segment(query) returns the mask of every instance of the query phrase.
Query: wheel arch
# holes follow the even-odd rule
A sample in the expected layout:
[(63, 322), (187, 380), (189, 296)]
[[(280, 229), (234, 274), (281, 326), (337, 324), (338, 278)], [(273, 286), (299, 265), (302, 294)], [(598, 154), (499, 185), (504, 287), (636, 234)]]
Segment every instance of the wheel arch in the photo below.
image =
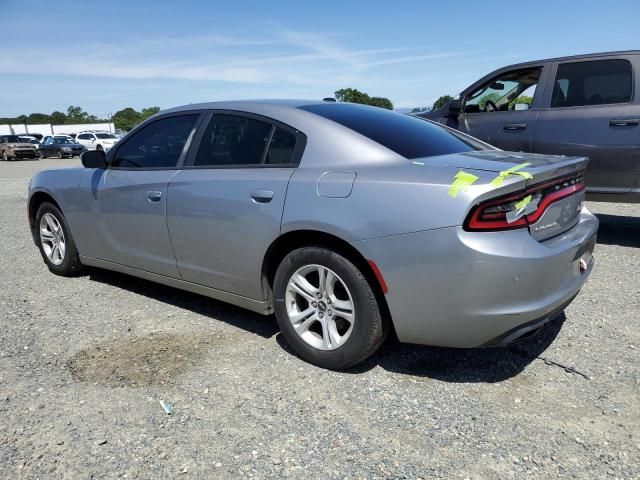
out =
[(393, 323), (381, 283), (368, 260), (360, 251), (347, 241), (337, 236), (322, 231), (305, 229), (286, 232), (276, 239), (268, 249), (263, 260), (262, 274), (265, 297), (272, 303), (273, 299), (273, 283), (277, 269), (281, 262), (288, 253), (298, 248), (305, 247), (324, 247), (342, 255), (354, 264), (366, 278), (374, 293), (384, 319), (393, 330)]
[(31, 196), (29, 200), (28, 209), (28, 218), (30, 227), (33, 233), (33, 231), (35, 224), (35, 216), (39, 207), (42, 203), (47, 202), (51, 203), (54, 205), (62, 212), (59, 202), (49, 193), (45, 191), (35, 191)]

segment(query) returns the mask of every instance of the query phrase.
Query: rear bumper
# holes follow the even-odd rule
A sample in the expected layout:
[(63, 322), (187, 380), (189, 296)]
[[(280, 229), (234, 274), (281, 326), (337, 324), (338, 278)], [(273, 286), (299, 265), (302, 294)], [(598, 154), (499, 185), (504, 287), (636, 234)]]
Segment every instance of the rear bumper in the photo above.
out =
[[(354, 246), (377, 264), (388, 286), (386, 298), (398, 338), (405, 342), (454, 347), (474, 347), (498, 343), (501, 337), (527, 324), (544, 323), (560, 312), (577, 294), (589, 275), (593, 266), (589, 252), (593, 247), (598, 226), (598, 219), (584, 208), (576, 225), (567, 232), (543, 242), (535, 241), (527, 230), (496, 232), (466, 232), (460, 226), (355, 242)], [(580, 270), (580, 258), (589, 264), (584, 272)]]

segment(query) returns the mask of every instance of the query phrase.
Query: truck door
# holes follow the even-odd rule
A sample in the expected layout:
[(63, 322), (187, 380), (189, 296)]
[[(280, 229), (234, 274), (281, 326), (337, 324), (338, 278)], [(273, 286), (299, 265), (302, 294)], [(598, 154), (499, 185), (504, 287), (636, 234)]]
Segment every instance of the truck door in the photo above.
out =
[(544, 85), (547, 67), (542, 64), (502, 72), (472, 90), (465, 93), (462, 99), (462, 110), (458, 120), (458, 129), (504, 150), (531, 152), (535, 125), (543, 95), (543, 88), (536, 87)]
[(638, 71), (634, 75), (632, 61), (634, 57), (621, 55), (603, 59), (567, 61), (557, 63), (547, 89), (535, 132), (533, 150), (540, 153), (588, 156), (590, 160), (585, 178), (589, 191), (595, 193), (625, 193), (630, 191), (640, 176), (640, 107), (639, 98), (633, 99), (634, 77), (638, 78)]

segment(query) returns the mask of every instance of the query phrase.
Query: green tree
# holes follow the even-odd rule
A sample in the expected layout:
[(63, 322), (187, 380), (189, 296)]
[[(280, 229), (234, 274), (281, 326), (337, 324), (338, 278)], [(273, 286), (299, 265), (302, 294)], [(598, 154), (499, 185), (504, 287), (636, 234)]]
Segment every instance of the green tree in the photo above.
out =
[(113, 115), (112, 119), (116, 128), (126, 131), (130, 130), (143, 120), (141, 113), (130, 107), (127, 107), (117, 112)]
[(65, 123), (67, 118), (66, 114), (62, 112), (58, 111), (54, 111), (51, 115), (51, 123), (55, 125), (61, 125)]
[(27, 123), (30, 124), (46, 124), (50, 123), (50, 115), (39, 113), (31, 113), (27, 118)]
[(116, 128), (128, 131), (147, 118), (160, 111), (160, 107), (155, 106), (153, 107), (143, 108), (140, 112), (130, 107), (125, 108), (115, 113), (112, 118)]
[(450, 95), (444, 95), (440, 97), (434, 102), (434, 103), (432, 107), (433, 111), (440, 108), (452, 100), (454, 98)]
[(83, 110), (80, 106), (69, 106), (67, 110), (67, 123), (86, 123), (89, 119), (89, 114)]
[(142, 119), (145, 119), (159, 112), (160, 111), (160, 107), (155, 106), (153, 107), (143, 108), (141, 111)]
[(371, 105), (386, 109), (393, 110), (393, 104), (388, 98), (382, 97), (372, 97), (371, 96), (369, 105)]
[(375, 106), (388, 109), (393, 109), (393, 104), (388, 98), (382, 97), (370, 97), (368, 94), (353, 88), (346, 88), (338, 90), (334, 93), (336, 100), (340, 102), (346, 102), (362, 104)]

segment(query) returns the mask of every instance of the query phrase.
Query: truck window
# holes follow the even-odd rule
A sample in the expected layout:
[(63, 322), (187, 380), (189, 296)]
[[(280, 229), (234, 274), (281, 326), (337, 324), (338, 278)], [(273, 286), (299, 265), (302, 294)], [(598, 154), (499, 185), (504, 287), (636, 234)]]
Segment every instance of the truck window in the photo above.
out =
[(551, 102), (551, 108), (572, 107), (579, 106), (625, 103), (631, 102), (632, 84), (632, 73), (631, 64), (626, 60), (598, 60), (560, 64), (557, 70)]
[[(467, 95), (464, 100), (464, 113), (472, 113), (503, 111), (521, 109), (523, 104), (531, 105), (540, 76), (541, 72), (541, 68), (536, 67), (523, 70), (518, 70), (504, 73), (499, 76), (494, 78), (473, 92)], [(519, 103), (519, 107), (515, 106)]]

